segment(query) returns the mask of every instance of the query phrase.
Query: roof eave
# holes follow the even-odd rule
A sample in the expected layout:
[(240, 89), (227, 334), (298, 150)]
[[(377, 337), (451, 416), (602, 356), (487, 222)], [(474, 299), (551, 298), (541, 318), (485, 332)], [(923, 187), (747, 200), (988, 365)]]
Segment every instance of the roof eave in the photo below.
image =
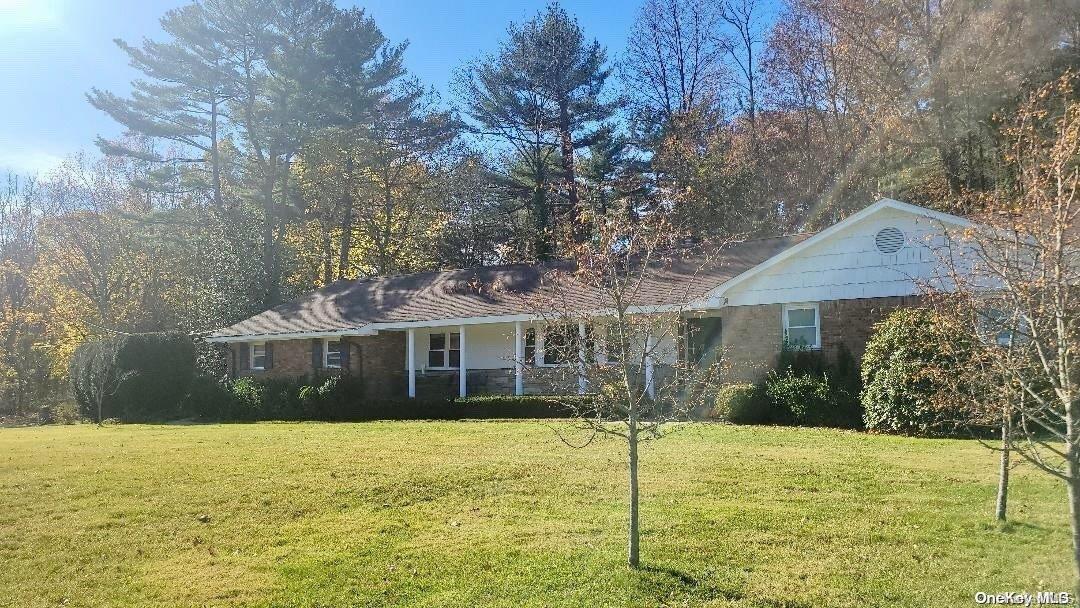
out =
[(368, 324), (367, 326), (337, 330), (293, 332), (273, 333), (253, 333), (223, 336), (208, 336), (205, 341), (211, 343), (226, 343), (262, 341), (294, 340), (298, 339), (377, 335), (378, 331)]

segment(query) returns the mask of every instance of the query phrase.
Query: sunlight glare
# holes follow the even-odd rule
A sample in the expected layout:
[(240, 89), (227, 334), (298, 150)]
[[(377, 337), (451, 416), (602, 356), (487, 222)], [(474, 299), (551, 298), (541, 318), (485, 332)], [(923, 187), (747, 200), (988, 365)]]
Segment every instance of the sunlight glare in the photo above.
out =
[(61, 14), (61, 6), (62, 0), (0, 0), (0, 30), (9, 28), (48, 24), (57, 22)]

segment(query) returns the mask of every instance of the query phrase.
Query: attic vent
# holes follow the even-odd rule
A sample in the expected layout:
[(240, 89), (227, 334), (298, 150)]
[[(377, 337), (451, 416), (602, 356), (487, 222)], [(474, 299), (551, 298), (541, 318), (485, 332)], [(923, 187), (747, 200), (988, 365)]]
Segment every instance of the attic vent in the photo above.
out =
[(891, 226), (882, 229), (876, 233), (875, 242), (878, 251), (884, 254), (894, 254), (904, 247), (905, 235), (900, 229)]

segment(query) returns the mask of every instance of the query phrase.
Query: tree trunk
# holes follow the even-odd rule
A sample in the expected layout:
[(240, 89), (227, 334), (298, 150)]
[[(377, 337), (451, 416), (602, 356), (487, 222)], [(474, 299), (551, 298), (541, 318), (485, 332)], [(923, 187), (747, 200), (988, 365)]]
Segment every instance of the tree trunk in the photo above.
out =
[(211, 102), (211, 133), (210, 137), (213, 191), (214, 205), (220, 212), (223, 208), (219, 145), (218, 138), (218, 101), (215, 95)]
[(1075, 412), (1070, 400), (1066, 410), (1066, 430), (1067, 446), (1066, 450), (1067, 464), (1067, 476), (1070, 520), (1070, 524), (1072, 536), (1075, 580), (1077, 585), (1076, 590), (1080, 594), (1080, 445), (1078, 447)]
[(328, 226), (322, 225), (323, 251), (323, 283), (327, 285), (334, 281), (333, 262), (333, 254), (332, 235)]
[(275, 224), (277, 220), (275, 211), (274, 198), (274, 184), (276, 180), (272, 175), (264, 178), (263, 190), (262, 194), (264, 210), (264, 223), (262, 232), (264, 288), (264, 306), (269, 308), (277, 305), (280, 293), (276, 272), (277, 264), (277, 245), (275, 235)]
[(343, 208), (343, 213), (341, 225), (341, 243), (338, 266), (338, 279), (348, 278), (349, 260), (351, 253), (351, 246), (353, 223), (352, 177), (353, 161), (351, 150), (346, 159), (346, 164), (343, 178), (344, 186), (341, 196), (341, 204)]
[(561, 158), (567, 190), (569, 210), (568, 214), (572, 225), (575, 242), (583, 242), (587, 236), (579, 217), (581, 212), (577, 187), (574, 157), (574, 146), (568, 110), (564, 104), (560, 109), (559, 133), (560, 137)]
[(997, 496), (995, 516), (997, 520), (1002, 522), (1006, 521), (1010, 464), (1011, 434), (1011, 418), (1007, 410), (1003, 417), (1001, 432), (1002, 443), (1001, 448), (998, 492)]
[(628, 550), (628, 566), (636, 569), (639, 565), (639, 497), (638, 474), (638, 433), (636, 417), (632, 412), (630, 420), (628, 443), (629, 505)]
[(1080, 469), (1077, 465), (1075, 452), (1073, 453), (1068, 464), (1068, 492), (1070, 508), (1070, 521), (1073, 545), (1074, 569), (1074, 574), (1077, 578), (1077, 590), (1080, 591), (1080, 476)]

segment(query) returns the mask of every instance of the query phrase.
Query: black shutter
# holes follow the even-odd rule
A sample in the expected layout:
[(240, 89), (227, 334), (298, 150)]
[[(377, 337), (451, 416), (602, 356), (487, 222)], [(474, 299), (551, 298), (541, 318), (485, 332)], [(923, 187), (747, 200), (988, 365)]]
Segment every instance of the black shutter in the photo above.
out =
[(323, 340), (320, 338), (312, 339), (312, 369), (316, 371), (322, 369), (323, 359)]
[(347, 339), (343, 338), (342, 339), (339, 346), (341, 355), (341, 367), (343, 371), (348, 372), (350, 368), (351, 343)]
[(249, 343), (244, 342), (240, 343), (237, 343), (238, 355), (238, 366), (237, 371), (243, 371), (250, 370), (250, 351), (251, 347)]
[(265, 369), (270, 371), (273, 367), (273, 343), (268, 340), (265, 344)]

